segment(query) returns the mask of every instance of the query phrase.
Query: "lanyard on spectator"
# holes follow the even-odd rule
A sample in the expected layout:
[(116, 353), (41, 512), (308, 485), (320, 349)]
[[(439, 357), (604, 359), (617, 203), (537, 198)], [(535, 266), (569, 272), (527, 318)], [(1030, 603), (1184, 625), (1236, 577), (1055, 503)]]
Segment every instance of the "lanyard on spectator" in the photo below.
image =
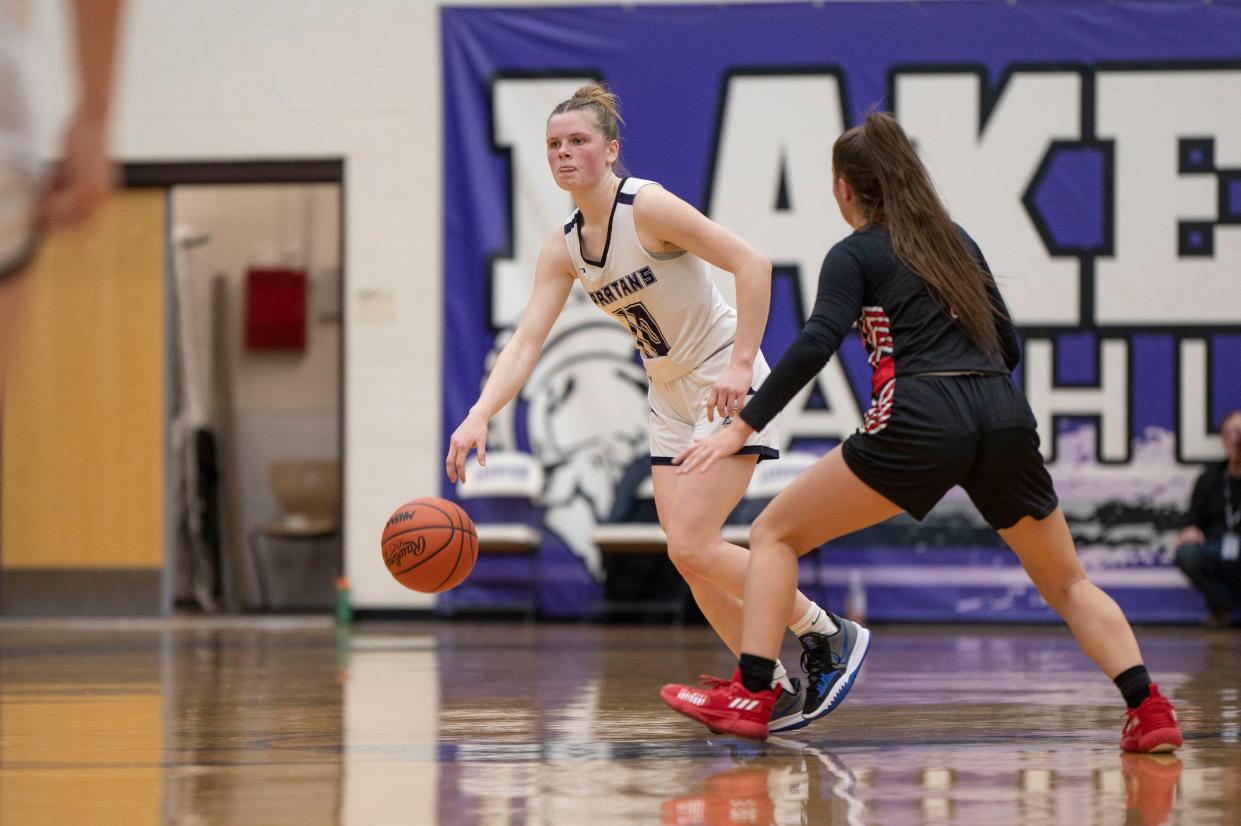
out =
[(1241, 535), (1238, 531), (1238, 527), (1241, 523), (1241, 510), (1233, 506), (1230, 485), (1230, 480), (1227, 465), (1223, 472), (1224, 501), (1225, 509), (1225, 531), (1221, 544), (1221, 559), (1225, 561), (1234, 561), (1241, 557)]
[(1225, 525), (1226, 531), (1231, 532), (1236, 531), (1241, 524), (1241, 510), (1233, 506), (1230, 484), (1230, 477), (1227, 466), (1223, 469), (1223, 488), (1225, 515)]

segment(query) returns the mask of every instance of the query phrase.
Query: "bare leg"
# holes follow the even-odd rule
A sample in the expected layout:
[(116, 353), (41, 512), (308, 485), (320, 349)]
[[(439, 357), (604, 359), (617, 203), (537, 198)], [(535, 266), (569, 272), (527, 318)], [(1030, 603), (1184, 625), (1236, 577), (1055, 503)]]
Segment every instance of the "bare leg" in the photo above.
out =
[(698, 576), (687, 570), (679, 570), (689, 587), (700, 610), (712, 628), (736, 658), (740, 653), (742, 610), (741, 600), (726, 593), (713, 583)]
[(851, 472), (837, 447), (799, 477), (770, 503), (752, 527), (750, 558), (745, 580), (742, 651), (770, 659), (777, 658), (784, 629), (781, 622), (790, 615), (797, 576), (797, 558), (824, 542), (883, 521), (901, 512), (900, 508), (866, 485)]
[[(741, 596), (744, 590), (749, 550), (723, 541), (721, 531), (725, 519), (743, 495), (753, 473), (756, 457), (736, 456), (719, 462), (710, 474), (688, 477), (678, 476), (674, 466), (653, 467), (653, 482), (657, 507), (664, 530), (668, 537), (670, 557), (689, 585), (700, 609), (715, 631), (734, 654), (739, 654), (741, 638)], [(794, 603), (786, 625), (799, 621), (810, 607), (810, 600), (796, 590), (795, 574), (790, 589)]]
[(1082, 650), (1110, 679), (1142, 662), (1138, 643), (1124, 614), (1112, 598), (1089, 581), (1078, 560), (1073, 540), (1059, 507), (1042, 521), (1027, 516), (1011, 528), (999, 531), (1002, 538), (1014, 551), (1042, 597), (1065, 620)]

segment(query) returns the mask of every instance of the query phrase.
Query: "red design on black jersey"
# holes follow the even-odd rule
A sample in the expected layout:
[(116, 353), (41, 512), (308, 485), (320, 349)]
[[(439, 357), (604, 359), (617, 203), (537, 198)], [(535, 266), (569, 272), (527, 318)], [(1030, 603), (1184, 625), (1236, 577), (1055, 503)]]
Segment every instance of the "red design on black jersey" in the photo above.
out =
[(867, 433), (872, 433), (883, 430), (890, 418), (895, 391), (895, 379), (891, 379), (873, 398), (871, 407), (864, 416), (863, 431)]
[(865, 415), (863, 430), (869, 433), (882, 430), (890, 418), (895, 386), (895, 374), (894, 347), (891, 331), (891, 322), (882, 306), (864, 306), (858, 324), (862, 340), (868, 352), (868, 361), (873, 370), (872, 381), (872, 405)]

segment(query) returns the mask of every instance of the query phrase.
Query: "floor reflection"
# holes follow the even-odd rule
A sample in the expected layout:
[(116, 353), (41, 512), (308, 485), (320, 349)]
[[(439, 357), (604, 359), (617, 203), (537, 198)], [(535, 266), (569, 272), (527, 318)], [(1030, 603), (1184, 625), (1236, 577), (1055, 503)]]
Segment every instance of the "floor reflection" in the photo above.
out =
[(727, 765), (721, 768), (722, 757), (713, 762), (712, 771), (691, 786), (686, 793), (661, 803), (661, 823), (667, 826), (697, 826), (701, 824), (728, 824), (827, 823), (857, 826), (868, 822), (867, 804), (857, 793), (858, 779), (842, 760), (832, 752), (794, 741), (772, 741), (765, 744), (754, 744), (734, 740), (715, 743), (727, 758)]
[[(758, 744), (735, 740), (718, 740), (681, 747), (652, 747), (639, 744), (613, 744), (585, 750), (473, 744), (443, 751), (442, 822), (505, 823), (602, 823), (655, 822), (678, 826), (735, 824), (996, 823), (1050, 824), (1081, 823), (1167, 824), (1176, 807), (1185, 762), (1175, 755), (1112, 755), (1069, 768), (969, 769), (939, 765), (944, 755), (930, 752), (911, 759), (861, 751), (851, 752), (855, 763), (866, 766), (855, 771), (842, 753), (791, 740)], [(1199, 770), (1189, 787), (1196, 799), (1181, 809), (1191, 822), (1218, 822), (1238, 798), (1207, 793), (1207, 787), (1222, 780), (1222, 773)], [(1062, 765), (1073, 758), (1060, 753), (1032, 763)], [(1090, 762), (1111, 766), (1090, 768)]]
[[(1143, 630), (1147, 660), (1179, 704), (1190, 744), (1177, 756), (1125, 756), (1116, 749), (1124, 713), (1112, 685), (1094, 672), (1062, 629), (917, 629), (882, 628), (863, 682), (843, 709), (806, 730), (759, 746), (739, 740), (706, 740), (695, 726), (651, 706), (642, 694), (666, 679), (670, 665), (681, 674), (720, 670), (721, 655), (703, 638), (660, 639), (642, 629), (592, 645), (589, 631), (572, 631), (568, 637), (486, 653), (479, 666), (468, 641), (441, 646), (445, 662), (465, 659), (466, 696), (445, 684), (441, 716), (441, 814), (467, 823), (925, 823), (1111, 823), (1221, 822), (1241, 805), (1233, 775), (1241, 775), (1235, 744), (1235, 675), (1241, 667), (1241, 647), (1232, 638), (1182, 630)], [(531, 675), (506, 694), (483, 675), (524, 671)], [(512, 723), (480, 738), (486, 718)]]
[(30, 824), (433, 824), (513, 825), (608, 824), (1136, 824), (1237, 822), (1241, 811), (1241, 751), (1237, 747), (1241, 634), (1205, 634), (1192, 629), (1142, 629), (1144, 653), (1164, 689), (1176, 699), (1188, 745), (1174, 756), (1123, 755), (1116, 750), (1123, 713), (1112, 685), (1093, 672), (1062, 628), (880, 628), (863, 676), (844, 707), (806, 729), (762, 744), (710, 737), (657, 702), (661, 682), (727, 669), (727, 656), (705, 629), (440, 623), (362, 625), (342, 635), (324, 618), (113, 623), (0, 622), (0, 823)]

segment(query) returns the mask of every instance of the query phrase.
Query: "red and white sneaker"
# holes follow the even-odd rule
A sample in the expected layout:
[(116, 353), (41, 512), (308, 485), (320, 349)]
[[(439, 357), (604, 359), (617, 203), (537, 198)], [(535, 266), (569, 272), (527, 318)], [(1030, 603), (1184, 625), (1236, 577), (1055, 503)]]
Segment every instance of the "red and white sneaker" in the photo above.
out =
[(665, 685), (661, 690), (661, 698), (672, 709), (705, 725), (715, 733), (726, 733), (757, 740), (766, 740), (769, 733), (768, 725), (779, 690), (775, 688), (758, 692), (749, 692), (741, 682), (740, 670), (736, 669), (730, 681), (703, 674), (700, 679), (705, 688), (674, 684)]
[(1171, 752), (1183, 744), (1182, 734), (1177, 723), (1174, 709), (1170, 701), (1159, 693), (1157, 684), (1151, 683), (1149, 696), (1135, 709), (1129, 709), (1126, 723), (1122, 732), (1121, 749), (1128, 752), (1153, 753)]

